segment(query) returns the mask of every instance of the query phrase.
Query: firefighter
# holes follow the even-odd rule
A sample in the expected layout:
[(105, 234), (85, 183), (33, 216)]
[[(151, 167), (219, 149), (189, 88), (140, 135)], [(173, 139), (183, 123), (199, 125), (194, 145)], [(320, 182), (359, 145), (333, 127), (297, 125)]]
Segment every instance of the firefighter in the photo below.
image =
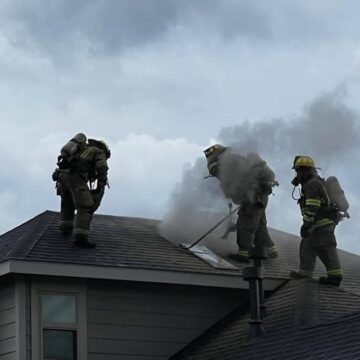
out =
[(268, 197), (272, 192), (272, 187), (279, 184), (275, 181), (275, 176), (273, 172), (257, 154), (251, 153), (245, 156), (235, 153), (230, 148), (215, 144), (204, 151), (207, 161), (208, 168), (210, 175), (219, 179), (221, 188), (226, 198), (230, 198), (233, 203), (240, 205), (237, 222), (233, 229), (236, 230), (237, 236), (238, 252), (234, 254), (230, 254), (230, 258), (243, 262), (249, 262), (249, 249), (254, 246), (259, 246), (266, 247), (269, 258), (277, 258), (277, 249), (269, 234), (267, 227), (266, 213), (265, 213), (268, 202)]
[(293, 167), (296, 172), (296, 176), (292, 181), (293, 186), (301, 185), (301, 195), (298, 201), (301, 210), (303, 222), (300, 233), (302, 239), (300, 245), (300, 266), (298, 272), (292, 271), (289, 275), (294, 278), (311, 278), (316, 264), (317, 255), (325, 265), (327, 272), (327, 277), (319, 277), (319, 283), (339, 286), (342, 280), (343, 274), (336, 246), (337, 246), (335, 235), (334, 233), (337, 222), (334, 212), (331, 208), (330, 199), (325, 186), (325, 180), (319, 176), (316, 168), (313, 159), (307, 156), (296, 156), (294, 160)]
[[(58, 158), (58, 167), (53, 174), (53, 180), (56, 181), (57, 193), (61, 198), (60, 227), (61, 232), (65, 235), (73, 234), (75, 245), (92, 248), (96, 246), (94, 242), (90, 242), (88, 238), (91, 220), (94, 213), (100, 205), (107, 182), (107, 175), (108, 169), (107, 160), (110, 156), (110, 151), (104, 142), (92, 139), (87, 140), (85, 134), (79, 133), (66, 144), (61, 150), (61, 154)], [(91, 190), (89, 185), (97, 181), (96, 189)]]

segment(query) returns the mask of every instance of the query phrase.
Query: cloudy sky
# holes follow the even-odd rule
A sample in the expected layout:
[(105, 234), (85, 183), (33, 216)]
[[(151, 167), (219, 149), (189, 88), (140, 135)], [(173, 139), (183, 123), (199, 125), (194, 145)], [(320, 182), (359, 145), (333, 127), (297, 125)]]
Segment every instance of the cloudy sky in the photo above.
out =
[(0, 158), (2, 166), (0, 194), (0, 229), (1, 233), (47, 209), (56, 210), (59, 206), (51, 176), (60, 147), (77, 132), (85, 132), (88, 136), (107, 140), (113, 155), (109, 162), (111, 187), (107, 192), (99, 212), (118, 215), (163, 218), (177, 206), (177, 195), (188, 194), (191, 188), (209, 188), (209, 184), (200, 179), (203, 175), (202, 150), (215, 141), (237, 144), (244, 151), (257, 150), (277, 174), (280, 185), (269, 205), (269, 225), (296, 234), (300, 224), (298, 209), (291, 197), (292, 161), (295, 154), (306, 153), (315, 157), (325, 176), (338, 175), (349, 198), (352, 219), (340, 225), (338, 231), (339, 247), (360, 254), (360, 244), (356, 235), (360, 230), (359, 178), (360, 136), (360, 28), (358, 24), (360, 2), (335, 0), (268, 1), (224, 0), (36, 0), (0, 0)]

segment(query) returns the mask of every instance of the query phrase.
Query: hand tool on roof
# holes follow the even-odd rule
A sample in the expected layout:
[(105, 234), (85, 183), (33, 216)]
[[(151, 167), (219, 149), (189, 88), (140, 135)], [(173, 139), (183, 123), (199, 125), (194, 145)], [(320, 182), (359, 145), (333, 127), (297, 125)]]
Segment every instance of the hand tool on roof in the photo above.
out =
[(189, 246), (186, 245), (188, 244), (181, 244), (181, 246), (188, 250), (189, 250), (196, 245), (212, 232), (217, 228), (225, 221), (230, 218), (233, 214), (239, 210), (240, 206), (239, 206), (234, 209), (235, 210), (230, 210), (229, 214), (227, 215), (223, 218), (200, 237), (192, 244)]

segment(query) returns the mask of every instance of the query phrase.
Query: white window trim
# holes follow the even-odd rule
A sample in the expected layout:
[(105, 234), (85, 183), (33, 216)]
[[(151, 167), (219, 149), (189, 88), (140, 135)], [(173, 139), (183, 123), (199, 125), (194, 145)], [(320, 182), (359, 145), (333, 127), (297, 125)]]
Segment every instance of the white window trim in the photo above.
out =
[[(54, 293), (76, 295), (77, 313), (77, 360), (87, 360), (87, 302), (86, 285), (83, 281), (79, 282), (66, 281), (62, 279), (53, 280), (49, 278), (42, 280), (32, 281), (31, 286), (31, 329), (32, 359), (43, 359), (42, 332), (40, 300), (41, 293)], [(57, 327), (60, 328), (66, 330), (66, 327)], [(53, 327), (55, 330), (56, 326)]]

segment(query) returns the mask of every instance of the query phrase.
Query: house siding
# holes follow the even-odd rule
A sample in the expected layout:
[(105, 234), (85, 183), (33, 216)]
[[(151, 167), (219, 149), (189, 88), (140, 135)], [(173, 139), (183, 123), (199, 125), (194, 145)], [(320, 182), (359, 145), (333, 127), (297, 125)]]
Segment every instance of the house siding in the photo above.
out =
[(15, 284), (13, 278), (8, 277), (1, 279), (0, 284), (0, 360), (11, 360), (16, 359), (15, 327)]
[(241, 303), (246, 297), (241, 290), (221, 289), (161, 284), (137, 283), (121, 281), (94, 281), (88, 281), (87, 291), (88, 353), (88, 360), (162, 360), (167, 359), (204, 332), (208, 328), (227, 314)]

